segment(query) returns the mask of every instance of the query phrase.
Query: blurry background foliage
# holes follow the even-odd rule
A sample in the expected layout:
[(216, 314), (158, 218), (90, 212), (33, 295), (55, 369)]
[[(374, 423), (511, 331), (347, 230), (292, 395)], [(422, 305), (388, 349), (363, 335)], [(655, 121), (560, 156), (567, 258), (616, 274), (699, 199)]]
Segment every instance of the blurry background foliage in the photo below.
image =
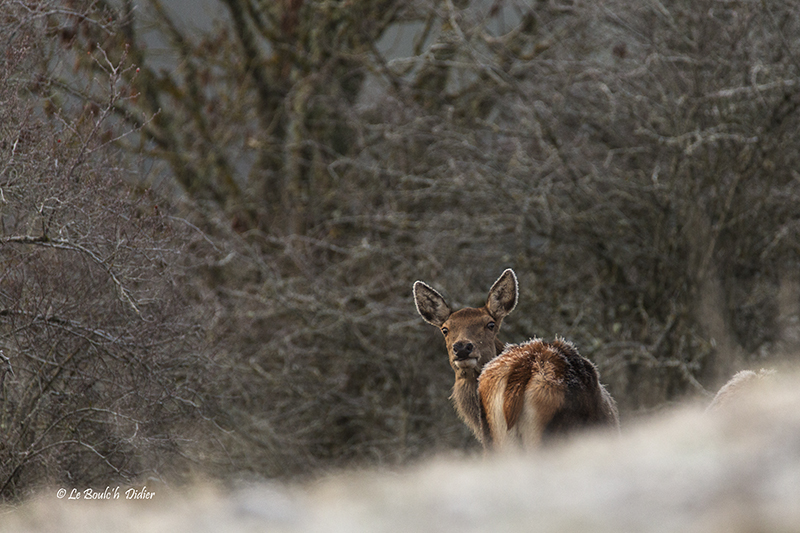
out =
[(194, 472), (215, 476), (302, 476), (353, 464), (393, 465), (442, 450), (476, 448), (447, 400), (452, 379), (440, 335), (416, 315), (411, 296), (412, 281), (423, 278), (457, 305), (481, 305), (490, 285), (507, 266), (520, 275), (521, 301), (504, 326), (504, 341), (564, 335), (595, 363), (626, 418), (716, 389), (734, 370), (786, 360), (798, 348), (800, 219), (800, 12), (792, 1), (377, 0), (208, 0), (202, 23), (185, 19), (168, 0), (0, 0), (0, 114), (0, 351), (0, 491), (3, 498), (19, 497), (43, 483), (88, 484), (153, 477), (169, 480)]

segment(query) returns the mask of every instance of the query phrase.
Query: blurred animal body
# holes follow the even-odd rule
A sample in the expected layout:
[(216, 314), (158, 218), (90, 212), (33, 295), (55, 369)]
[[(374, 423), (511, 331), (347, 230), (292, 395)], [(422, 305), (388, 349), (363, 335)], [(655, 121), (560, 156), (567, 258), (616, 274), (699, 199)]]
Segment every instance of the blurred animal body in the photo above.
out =
[(727, 382), (721, 387), (706, 410), (710, 413), (730, 409), (738, 403), (746, 400), (750, 391), (763, 384), (764, 380), (768, 381), (776, 375), (775, 370), (770, 370), (762, 369), (758, 372), (744, 370), (737, 373)]
[(544, 438), (594, 424), (619, 427), (616, 403), (600, 382), (598, 372), (592, 363), (580, 355), (572, 344), (562, 339), (549, 343), (536, 338), (522, 344), (503, 346), (497, 336), (503, 319), (515, 308), (518, 297), (517, 279), (512, 269), (507, 269), (490, 288), (486, 304), (480, 308), (466, 308), (453, 312), (442, 296), (427, 284), (418, 281), (413, 285), (416, 308), (425, 321), (440, 328), (444, 336), (451, 366), (456, 373), (452, 397), (457, 412), (486, 448), (535, 447)]

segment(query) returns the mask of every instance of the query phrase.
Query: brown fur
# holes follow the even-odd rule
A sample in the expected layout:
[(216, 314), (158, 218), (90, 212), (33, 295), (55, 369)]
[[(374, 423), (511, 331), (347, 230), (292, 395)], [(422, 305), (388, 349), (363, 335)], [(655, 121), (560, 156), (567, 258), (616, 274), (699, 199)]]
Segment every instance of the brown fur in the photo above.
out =
[[(503, 406), (503, 412), (507, 428), (512, 429), (518, 420), (524, 404), (524, 400), (525, 392), (535, 370), (535, 359), (531, 358), (516, 361), (516, 364), (508, 365)], [(481, 386), (479, 382), (479, 394), (485, 398), (485, 394), (481, 392)], [(483, 382), (492, 383), (487, 378)]]
[[(455, 372), (455, 381), (451, 398), (460, 417), (470, 428), (479, 440), (484, 441), (484, 418), (477, 391), (479, 375), (483, 366), (503, 350), (503, 345), (496, 337), (496, 332), (499, 327), (500, 321), (494, 320), (486, 308), (466, 308), (452, 314), (442, 327), (449, 328), (444, 340), (449, 348), (450, 363)], [(469, 338), (475, 347), (473, 352), (477, 355), (475, 368), (460, 368), (453, 348), (454, 344)], [(494, 333), (487, 330), (486, 324), (493, 321), (496, 325)]]
[[(487, 419), (489, 438), (496, 446), (504, 447), (509, 435), (524, 446), (532, 445), (550, 436), (564, 433), (576, 428), (596, 424), (604, 424), (618, 427), (616, 405), (600, 383), (598, 374), (593, 364), (579, 354), (573, 345), (559, 338), (549, 344), (537, 338), (526, 343), (510, 346), (484, 368), (479, 380), (479, 393)], [(497, 415), (502, 412), (502, 421)]]
[(550, 344), (537, 339), (518, 345), (510, 345), (504, 350), (497, 336), (502, 320), (516, 305), (518, 291), (515, 273), (509, 269), (492, 286), (485, 306), (481, 308), (467, 308), (453, 312), (439, 293), (422, 282), (414, 283), (415, 303), (420, 314), (425, 320), (442, 329), (451, 365), (455, 372), (455, 382), (451, 398), (460, 416), (485, 446), (502, 447), (510, 440), (525, 447), (535, 446), (545, 437), (592, 424), (606, 424), (619, 428), (616, 403), (600, 383), (597, 371), (592, 363), (580, 355), (572, 344), (559, 338)]

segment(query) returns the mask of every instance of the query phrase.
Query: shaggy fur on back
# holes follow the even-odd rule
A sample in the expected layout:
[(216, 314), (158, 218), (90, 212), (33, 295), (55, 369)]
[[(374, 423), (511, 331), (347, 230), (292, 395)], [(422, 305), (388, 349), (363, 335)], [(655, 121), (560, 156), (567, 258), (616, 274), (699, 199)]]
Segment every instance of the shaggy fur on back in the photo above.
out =
[(525, 447), (536, 445), (542, 438), (563, 433), (575, 428), (595, 424), (605, 424), (619, 427), (616, 404), (599, 381), (598, 372), (592, 363), (580, 355), (574, 345), (562, 339), (549, 343), (537, 338), (521, 344), (507, 346), (503, 352), (485, 366), (479, 380), (479, 389), (487, 424), (484, 437), (501, 448), (510, 439)]

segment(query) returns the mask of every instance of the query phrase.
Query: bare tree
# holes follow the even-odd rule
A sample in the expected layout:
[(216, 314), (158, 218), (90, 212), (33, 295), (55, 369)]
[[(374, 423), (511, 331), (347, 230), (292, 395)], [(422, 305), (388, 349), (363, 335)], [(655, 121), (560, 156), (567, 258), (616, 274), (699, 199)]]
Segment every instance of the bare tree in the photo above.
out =
[(109, 121), (113, 108), (129, 97), (122, 78), (135, 69), (123, 56), (116, 63), (100, 48), (92, 52), (100, 75), (95, 80), (107, 97), (103, 105), (93, 106), (78, 102), (77, 110), (55, 97), (37, 101), (27, 97), (30, 89), (47, 92), (49, 80), (29, 76), (41, 53), (36, 35), (43, 27), (32, 4), (5, 2), (0, 4), (5, 50), (0, 78), (0, 267), (0, 499), (19, 497), (44, 484), (57, 482), (80, 489), (136, 479), (146, 474), (170, 479), (190, 466), (192, 435), (213, 426), (203, 423), (202, 378), (208, 362), (198, 348), (198, 314), (191, 311), (179, 281), (185, 266), (181, 253), (191, 238), (185, 226), (164, 215), (147, 195), (132, 194), (124, 184), (125, 168), (111, 144), (125, 132)]

